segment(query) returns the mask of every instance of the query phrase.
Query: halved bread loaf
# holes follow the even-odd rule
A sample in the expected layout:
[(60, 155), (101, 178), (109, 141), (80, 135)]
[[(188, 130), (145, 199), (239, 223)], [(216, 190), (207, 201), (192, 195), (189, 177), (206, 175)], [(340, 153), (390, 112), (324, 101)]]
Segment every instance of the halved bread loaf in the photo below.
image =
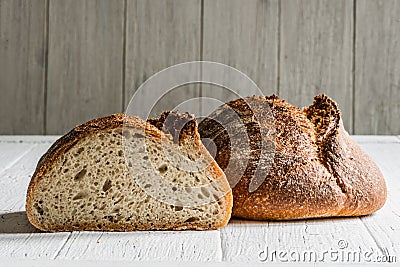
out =
[[(315, 96), (313, 105), (302, 110), (275, 96), (254, 96), (232, 101), (222, 106), (199, 124), (200, 137), (211, 139), (217, 151), (215, 159), (225, 173), (233, 188), (234, 203), (232, 215), (237, 217), (258, 220), (266, 220), (271, 219), (280, 220), (336, 216), (356, 216), (370, 214), (383, 206), (386, 199), (386, 185), (382, 174), (377, 166), (370, 158), (350, 137), (343, 126), (338, 105), (326, 95)], [(246, 138), (236, 139), (241, 128), (248, 134)], [(266, 172), (255, 172), (263, 167)], [(250, 188), (256, 180), (256, 188)], [(262, 152), (262, 144), (267, 148)], [(261, 133), (264, 127), (267, 133)], [(241, 172), (239, 166), (244, 166)]]
[(120, 114), (93, 120), (76, 127), (56, 142), (40, 160), (30, 183), (27, 194), (26, 210), (30, 222), (37, 228), (47, 231), (100, 230), (121, 231), (140, 230), (195, 229), (199, 230), (214, 229), (225, 226), (230, 218), (232, 203), (232, 194), (224, 174), (201, 143), (197, 128), (197, 121), (192, 116), (170, 113), (168, 123), (164, 128), (169, 129), (164, 132), (154, 126), (135, 117), (126, 117)]

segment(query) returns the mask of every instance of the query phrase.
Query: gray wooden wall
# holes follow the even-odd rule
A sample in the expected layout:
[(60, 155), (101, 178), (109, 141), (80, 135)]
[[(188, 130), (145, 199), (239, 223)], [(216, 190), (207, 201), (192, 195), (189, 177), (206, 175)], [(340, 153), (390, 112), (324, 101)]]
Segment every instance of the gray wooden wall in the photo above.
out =
[[(123, 111), (137, 87), (151, 75), (171, 65), (187, 61), (200, 60), (218, 61), (235, 67), (247, 74), (268, 94), (276, 93), (294, 104), (302, 106), (311, 104), (313, 95), (324, 92), (339, 102), (346, 128), (353, 134), (400, 134), (400, 0), (245, 0), (66, 0), (0, 0), (0, 134), (62, 134), (75, 125), (95, 117)], [(200, 96), (202, 91), (195, 86), (188, 89), (183, 97)]]

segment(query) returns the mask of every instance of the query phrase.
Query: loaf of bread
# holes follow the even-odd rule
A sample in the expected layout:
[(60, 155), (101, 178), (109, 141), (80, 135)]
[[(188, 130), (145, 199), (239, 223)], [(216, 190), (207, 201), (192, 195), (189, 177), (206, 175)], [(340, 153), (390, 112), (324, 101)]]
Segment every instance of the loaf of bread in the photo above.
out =
[[(215, 156), (216, 161), (224, 171), (233, 189), (234, 202), (232, 216), (256, 220), (280, 220), (337, 216), (357, 216), (370, 214), (382, 207), (386, 200), (386, 185), (382, 174), (377, 166), (363, 150), (355, 143), (344, 129), (337, 103), (325, 95), (315, 96), (313, 105), (302, 110), (275, 96), (255, 96), (235, 100), (223, 105), (200, 123), (199, 130), (201, 137), (208, 140), (207, 145)], [(241, 128), (247, 134), (247, 138), (237, 139)], [(243, 171), (238, 169), (244, 165)], [(263, 134), (262, 128), (267, 129)], [(266, 149), (262, 150), (262, 143)]]
[[(162, 122), (156, 119), (146, 122), (136, 117), (129, 117), (119, 114), (93, 120), (78, 126), (55, 142), (51, 148), (42, 156), (29, 185), (26, 202), (26, 209), (29, 220), (35, 227), (45, 231), (100, 230), (118, 231), (147, 230), (217, 229), (226, 225), (231, 215), (232, 201), (232, 193), (224, 174), (202, 144), (197, 129), (197, 122), (192, 116), (169, 113), (164, 115)], [(150, 123), (158, 124), (159, 129)]]

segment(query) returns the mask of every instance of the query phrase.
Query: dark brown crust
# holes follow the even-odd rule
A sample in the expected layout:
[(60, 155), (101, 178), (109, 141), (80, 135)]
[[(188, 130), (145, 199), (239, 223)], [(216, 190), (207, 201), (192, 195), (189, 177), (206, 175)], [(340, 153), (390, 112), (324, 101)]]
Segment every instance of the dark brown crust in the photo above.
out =
[[(129, 127), (141, 129), (145, 129), (146, 135), (150, 135), (157, 138), (161, 138), (161, 131), (152, 125), (134, 116), (126, 116), (123, 114), (113, 114), (113, 115), (92, 120), (81, 125), (77, 126), (68, 133), (57, 140), (40, 159), (38, 163), (27, 190), (26, 207), (27, 216), (31, 224), (40, 230), (53, 232), (62, 231), (102, 230), (111, 231), (157, 230), (184, 230), (188, 229), (199, 230), (206, 230), (217, 229), (225, 226), (228, 222), (230, 218), (232, 203), (232, 195), (229, 191), (224, 197), (227, 209), (224, 213), (227, 214), (226, 219), (219, 224), (209, 228), (205, 228), (200, 226), (195, 223), (190, 223), (186, 225), (165, 225), (165, 227), (154, 229), (149, 225), (144, 225), (141, 227), (134, 226), (127, 224), (122, 224), (109, 223), (99, 229), (95, 223), (76, 226), (70, 225), (43, 225), (37, 220), (33, 214), (33, 202), (34, 192), (38, 183), (52, 167), (53, 165), (60, 156), (72, 147), (80, 140), (95, 132), (108, 130), (125, 127)], [(212, 162), (212, 167), (217, 176), (215, 177), (224, 177), (223, 173), (216, 162)], [(205, 148), (201, 146), (204, 153), (208, 153)], [(197, 122), (195, 129), (197, 136)]]
[(313, 105), (304, 109), (305, 114), (313, 122), (313, 118), (318, 114), (330, 111), (330, 114), (324, 116), (330, 118), (327, 123), (322, 135), (319, 135), (317, 140), (321, 161), (325, 163), (326, 168), (336, 177), (336, 181), (344, 194), (348, 197), (343, 208), (338, 214), (340, 216), (356, 216), (369, 214), (379, 209), (384, 205), (387, 195), (386, 185), (382, 174), (378, 167), (372, 160), (351, 138), (345, 130), (342, 122), (340, 118), (340, 112), (336, 102), (324, 95), (315, 96)]
[[(336, 216), (354, 216), (370, 214), (382, 207), (386, 199), (386, 186), (382, 175), (377, 166), (368, 156), (349, 136), (344, 129), (340, 119), (340, 112), (336, 103), (327, 96), (315, 96), (314, 104), (303, 111), (274, 96), (266, 97), (256, 96), (231, 101), (217, 111), (216, 116), (223, 117), (225, 112), (229, 107), (236, 111), (241, 118), (249, 135), (250, 149), (252, 150), (246, 170), (233, 190), (234, 201), (233, 216), (243, 218), (257, 220), (280, 220)], [(260, 163), (260, 150), (256, 141), (261, 139), (258, 122), (254, 122), (253, 114), (266, 112), (262, 105), (269, 107), (275, 121), (276, 136), (274, 141), (275, 149), (273, 164), (266, 177), (257, 177), (265, 180), (257, 190), (250, 194), (249, 187), (255, 170)], [(221, 125), (212, 119), (206, 119), (199, 124), (199, 131), (201, 136), (213, 139), (217, 147), (216, 160), (227, 175), (228, 181), (232, 178), (230, 174), (234, 174), (238, 172), (235, 168), (228, 170), (226, 168), (231, 157), (229, 145), (231, 141)], [(246, 101), (260, 102), (258, 106), (250, 110)], [(322, 116), (322, 121), (317, 121)]]
[(188, 113), (180, 114), (175, 111), (165, 111), (157, 118), (150, 118), (146, 121), (161, 131), (172, 135), (174, 143), (180, 143), (186, 138), (198, 137), (198, 141), (200, 137), (198, 134), (197, 129), (197, 123), (196, 118), (192, 115)]

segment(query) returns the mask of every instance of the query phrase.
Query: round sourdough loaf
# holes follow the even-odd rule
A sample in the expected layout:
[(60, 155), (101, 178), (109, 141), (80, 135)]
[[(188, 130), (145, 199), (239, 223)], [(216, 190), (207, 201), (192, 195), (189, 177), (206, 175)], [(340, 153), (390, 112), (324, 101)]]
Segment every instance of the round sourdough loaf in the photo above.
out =
[[(186, 114), (169, 113), (163, 115), (162, 119), (152, 119), (146, 122), (136, 117), (117, 114), (92, 120), (76, 127), (55, 142), (39, 161), (28, 188), (26, 203), (27, 216), (32, 225), (41, 230), (54, 232), (61, 231), (78, 231), (89, 230), (112, 231), (157, 230), (183, 230), (187, 229), (202, 230), (216, 229), (224, 226), (229, 222), (232, 205), (232, 194), (224, 174), (201, 143), (197, 128), (197, 121), (193, 116)], [(160, 131), (164, 127), (170, 129), (168, 133)], [(171, 151), (172, 156), (168, 156), (167, 151)]]
[[(302, 110), (275, 96), (255, 96), (235, 100), (223, 105), (200, 123), (199, 131), (202, 138), (210, 140), (216, 150), (215, 158), (220, 167), (224, 170), (231, 185), (235, 184), (233, 191), (234, 202), (232, 216), (256, 220), (280, 220), (335, 216), (356, 216), (369, 214), (382, 207), (386, 199), (386, 185), (382, 174), (377, 166), (370, 158), (350, 137), (343, 126), (337, 103), (325, 95), (315, 96), (313, 105)], [(230, 146), (233, 143), (229, 136), (235, 136), (235, 132), (228, 134), (225, 128), (236, 129), (228, 125), (234, 121), (227, 117), (232, 116), (232, 110), (240, 117), (248, 135), (248, 140), (242, 140), (243, 152), (247, 141), (250, 145), (249, 156), (244, 157), (239, 153), (232, 153)], [(260, 132), (261, 124), (257, 121), (256, 114), (264, 114), (268, 110), (273, 115), (274, 135), (263, 136)], [(259, 159), (271, 156), (269, 171), (262, 177), (256, 177), (255, 170), (267, 161)], [(267, 155), (260, 152), (262, 142), (273, 142), (274, 152)], [(242, 160), (246, 167), (238, 182), (232, 182)], [(255, 191), (248, 190), (253, 179), (263, 181)], [(259, 103), (249, 107), (248, 102)], [(236, 164), (228, 164), (233, 160)]]

